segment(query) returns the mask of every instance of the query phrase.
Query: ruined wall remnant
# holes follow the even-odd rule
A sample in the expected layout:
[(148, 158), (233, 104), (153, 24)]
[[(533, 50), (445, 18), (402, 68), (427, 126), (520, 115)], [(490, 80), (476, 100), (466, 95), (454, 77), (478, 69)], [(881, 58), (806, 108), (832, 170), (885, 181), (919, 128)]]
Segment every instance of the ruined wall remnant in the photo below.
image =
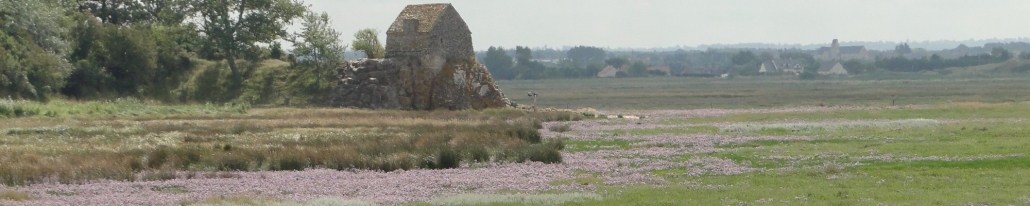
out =
[(509, 106), (510, 102), (497, 87), (487, 69), (476, 61), (471, 41), (471, 32), (451, 4), (423, 4), (407, 6), (387, 31), (386, 59), (365, 59), (348, 62), (338, 70), (341, 78), (330, 99), (330, 104), (336, 106), (382, 109), (411, 109), (422, 110), (445, 109), (478, 109)]

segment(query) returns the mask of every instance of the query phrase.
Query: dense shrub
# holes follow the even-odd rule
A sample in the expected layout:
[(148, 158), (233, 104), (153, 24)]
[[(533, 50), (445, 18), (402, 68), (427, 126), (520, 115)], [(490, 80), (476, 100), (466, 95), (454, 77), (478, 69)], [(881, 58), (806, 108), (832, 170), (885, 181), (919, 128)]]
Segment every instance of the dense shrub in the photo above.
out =
[(533, 144), (541, 142), (541, 137), (539, 132), (535, 129), (528, 128), (522, 127), (517, 127), (509, 130), (508, 133), (509, 136), (518, 138), (523, 140), (529, 143), (533, 143)]
[(132, 96), (154, 98), (167, 101), (173, 99), (170, 91), (180, 85), (193, 68), (194, 64), (181, 44), (178, 40), (187, 28), (173, 26), (145, 25), (122, 26), (118, 25), (104, 24), (95, 19), (84, 16), (77, 16), (82, 20), (73, 28), (75, 49), (69, 59), (75, 62), (75, 69), (69, 77), (68, 83), (61, 91), (66, 95), (82, 99), (110, 98), (108, 96)]
[(440, 151), (437, 156), (437, 168), (435, 169), (457, 168), (460, 166), (460, 162), (461, 158), (458, 153), (449, 148), (445, 148)]
[(484, 147), (474, 147), (468, 150), (468, 156), (471, 161), (480, 162), (488, 162), (490, 159), (490, 155), (488, 150)]
[(547, 145), (557, 150), (564, 150), (565, 146), (564, 141), (563, 139), (554, 139), (550, 141)]
[(48, 100), (53, 93), (64, 85), (64, 78), (68, 75), (71, 65), (63, 57), (67, 52), (67, 41), (61, 37), (67, 35), (66, 30), (61, 24), (61, 9), (49, 1), (0, 1), (0, 32), (0, 77), (0, 96), (18, 99)]
[(146, 156), (146, 160), (147, 164), (146, 165), (148, 168), (159, 169), (165, 164), (169, 157), (169, 152), (167, 147), (163, 146), (151, 152)]
[(556, 132), (566, 132), (571, 131), (571, 126), (568, 124), (554, 124), (556, 125), (552, 125), (549, 129), (549, 131)]
[(292, 170), (297, 171), (302, 170), (308, 167), (307, 161), (303, 158), (299, 156), (295, 155), (285, 155), (282, 157), (280, 157), (272, 168), (272, 170)]
[(528, 151), (528, 160), (533, 161), (541, 162), (550, 164), (551, 163), (562, 163), (562, 158), (561, 154), (559, 150), (559, 146), (552, 143), (547, 144), (541, 144), (531, 145)]

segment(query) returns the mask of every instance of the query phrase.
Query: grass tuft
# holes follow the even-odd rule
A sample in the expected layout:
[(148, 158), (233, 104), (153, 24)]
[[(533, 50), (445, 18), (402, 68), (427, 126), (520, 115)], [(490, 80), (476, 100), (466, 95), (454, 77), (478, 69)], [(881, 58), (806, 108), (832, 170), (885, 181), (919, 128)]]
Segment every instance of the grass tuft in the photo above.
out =
[(557, 125), (553, 125), (547, 129), (549, 129), (549, 131), (556, 132), (560, 132), (560, 133), (572, 131), (571, 126), (568, 124), (555, 124)]
[(0, 190), (0, 200), (22, 201), (35, 199), (34, 197), (29, 194), (25, 192), (10, 190)]

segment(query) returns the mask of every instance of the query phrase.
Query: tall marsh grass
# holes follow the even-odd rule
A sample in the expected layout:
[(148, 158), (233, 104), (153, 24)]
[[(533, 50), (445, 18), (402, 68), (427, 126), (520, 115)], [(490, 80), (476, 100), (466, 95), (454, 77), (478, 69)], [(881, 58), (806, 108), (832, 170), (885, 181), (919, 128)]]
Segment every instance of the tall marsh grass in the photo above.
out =
[[(543, 142), (539, 131), (542, 121), (577, 119), (580, 114), (572, 112), (529, 112), (518, 110), (495, 109), (480, 111), (375, 111), (344, 109), (282, 109), (258, 109), (245, 114), (151, 118), (125, 118), (117, 115), (113, 119), (106, 114), (76, 116), (74, 121), (60, 121), (61, 117), (35, 117), (29, 122), (22, 118), (0, 119), (0, 123), (17, 126), (0, 129), (0, 141), (6, 146), (0, 149), (0, 185), (22, 185), (51, 182), (64, 183), (79, 183), (102, 179), (132, 181), (180, 178), (176, 172), (251, 171), (303, 170), (311, 168), (378, 170), (382, 171), (455, 168), (474, 163), (535, 161), (547, 163), (562, 162), (560, 141)], [(79, 105), (71, 107), (90, 107)]]
[(226, 104), (166, 105), (155, 102), (145, 102), (135, 98), (130, 97), (126, 98), (119, 98), (114, 100), (79, 102), (63, 100), (56, 100), (45, 103), (21, 100), (0, 99), (0, 118), (13, 118), (39, 116), (54, 117), (74, 116), (97, 117), (105, 116), (126, 117), (201, 115), (230, 114), (239, 114), (244, 113), (251, 107), (246, 104)]

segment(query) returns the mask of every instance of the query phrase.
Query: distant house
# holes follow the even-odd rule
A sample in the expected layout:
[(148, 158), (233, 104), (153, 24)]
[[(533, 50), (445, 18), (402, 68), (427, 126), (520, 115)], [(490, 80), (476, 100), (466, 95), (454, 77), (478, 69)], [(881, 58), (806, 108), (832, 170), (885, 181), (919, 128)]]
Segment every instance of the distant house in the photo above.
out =
[(770, 60), (762, 63), (759, 68), (759, 73), (776, 73), (778, 72), (800, 74), (804, 70), (803, 66), (800, 61), (791, 60), (790, 58), (785, 60)]
[(596, 75), (599, 77), (605, 78), (608, 77), (616, 77), (616, 76), (619, 71), (620, 70), (610, 65), (609, 65), (605, 67)]
[(385, 58), (403, 58), (422, 59), (428, 57), (443, 60), (457, 59), (462, 60), (474, 60), (475, 56), (469, 28), (451, 4), (430, 4), (410, 5), (406, 6), (386, 32), (387, 39)]
[(864, 46), (847, 46), (841, 47), (837, 39), (833, 39), (830, 47), (822, 47), (815, 52), (815, 57), (820, 60), (827, 61), (836, 61), (859, 60), (872, 60), (872, 57)]
[(681, 72), (674, 72), (673, 74), (677, 76), (705, 77), (718, 77), (722, 72), (718, 69), (711, 66), (699, 65), (693, 66), (687, 66), (683, 68)]
[(822, 65), (817, 72), (822, 75), (844, 75), (848, 74), (848, 73), (840, 63), (836, 61), (832, 62), (826, 62), (822, 64)]

